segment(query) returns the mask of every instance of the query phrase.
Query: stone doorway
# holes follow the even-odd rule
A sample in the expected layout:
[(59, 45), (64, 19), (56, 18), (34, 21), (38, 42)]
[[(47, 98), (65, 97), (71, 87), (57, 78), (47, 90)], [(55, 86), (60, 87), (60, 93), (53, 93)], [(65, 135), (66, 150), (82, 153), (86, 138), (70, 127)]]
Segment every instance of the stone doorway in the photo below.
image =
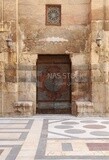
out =
[(54, 114), (67, 113), (71, 113), (71, 72), (71, 64), (70, 60), (69, 55), (40, 55), (38, 56), (37, 65), (37, 104), (36, 113), (46, 113), (44, 114), (50, 113)]

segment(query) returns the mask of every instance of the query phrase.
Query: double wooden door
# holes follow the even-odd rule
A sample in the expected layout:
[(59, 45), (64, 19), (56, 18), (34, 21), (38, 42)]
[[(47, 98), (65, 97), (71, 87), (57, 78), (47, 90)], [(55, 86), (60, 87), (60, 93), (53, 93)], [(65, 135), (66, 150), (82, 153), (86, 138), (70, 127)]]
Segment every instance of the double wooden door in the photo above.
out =
[(39, 113), (54, 113), (52, 114), (59, 113), (70, 113), (71, 107), (71, 75), (70, 77), (71, 69), (69, 56), (59, 55), (41, 55), (38, 57), (37, 66), (37, 84), (36, 82), (37, 88), (37, 107), (36, 112)]

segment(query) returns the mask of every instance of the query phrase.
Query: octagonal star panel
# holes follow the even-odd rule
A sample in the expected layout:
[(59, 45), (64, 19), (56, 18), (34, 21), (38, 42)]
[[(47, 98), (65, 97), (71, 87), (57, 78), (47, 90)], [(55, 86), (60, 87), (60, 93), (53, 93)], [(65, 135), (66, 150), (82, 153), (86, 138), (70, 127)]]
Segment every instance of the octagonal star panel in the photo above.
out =
[(61, 24), (61, 5), (46, 5), (46, 25), (60, 26)]

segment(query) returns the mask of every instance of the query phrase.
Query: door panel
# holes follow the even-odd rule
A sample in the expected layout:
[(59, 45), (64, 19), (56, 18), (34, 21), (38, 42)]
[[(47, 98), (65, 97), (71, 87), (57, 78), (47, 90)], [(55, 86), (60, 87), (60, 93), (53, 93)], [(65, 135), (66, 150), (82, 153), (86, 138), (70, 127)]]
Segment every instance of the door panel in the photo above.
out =
[(36, 109), (38, 113), (68, 113), (70, 112), (71, 96), (71, 80), (69, 74), (70, 76), (70, 64), (69, 57), (61, 56), (44, 56), (40, 58), (40, 55), (38, 61), (37, 83), (37, 93), (38, 91), (37, 98), (38, 108)]

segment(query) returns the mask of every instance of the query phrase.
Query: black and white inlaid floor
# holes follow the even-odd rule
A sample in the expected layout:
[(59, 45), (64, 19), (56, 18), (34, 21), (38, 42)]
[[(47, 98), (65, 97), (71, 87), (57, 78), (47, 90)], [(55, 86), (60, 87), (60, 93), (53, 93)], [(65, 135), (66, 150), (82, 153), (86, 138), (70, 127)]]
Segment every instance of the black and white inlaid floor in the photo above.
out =
[(78, 118), (70, 116), (61, 115), (61, 116), (54, 115), (48, 116), (43, 115), (27, 118), (0, 118), (0, 160), (57, 160), (109, 160), (109, 118), (97, 118), (93, 117), (89, 118)]

